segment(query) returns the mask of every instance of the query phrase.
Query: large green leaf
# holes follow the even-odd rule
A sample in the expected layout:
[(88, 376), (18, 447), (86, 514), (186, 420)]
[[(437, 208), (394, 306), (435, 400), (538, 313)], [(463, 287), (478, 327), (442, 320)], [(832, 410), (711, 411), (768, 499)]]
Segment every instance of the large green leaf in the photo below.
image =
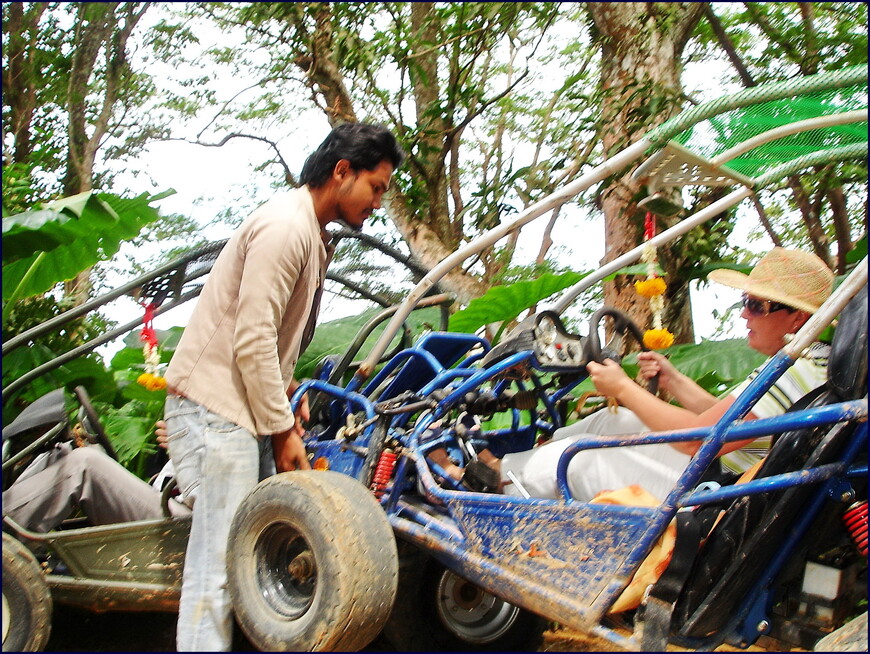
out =
[(513, 320), (524, 310), (562, 290), (574, 285), (589, 273), (566, 272), (561, 274), (545, 273), (533, 280), (517, 282), (509, 285), (492, 287), (486, 294), (471, 301), (468, 306), (452, 315), (448, 325), (451, 332), (473, 333), (482, 326), (495, 322), (508, 322)]
[(106, 201), (100, 199), (92, 190), (81, 194), (49, 203), (43, 208), (30, 211), (3, 218), (2, 239), (4, 265), (26, 257), (30, 257), (41, 251), (50, 251), (59, 246), (74, 240), (83, 232), (82, 226), (92, 231), (99, 231), (110, 228), (118, 222), (119, 216)]
[(111, 258), (118, 250), (122, 242), (137, 236), (143, 227), (159, 218), (158, 211), (149, 204), (175, 192), (169, 191), (156, 195), (143, 194), (134, 198), (125, 198), (111, 194), (90, 192), (52, 203), (41, 209), (3, 218), (3, 278), (2, 299), (6, 300), (27, 297), (48, 291), (56, 283), (70, 279), (99, 261)]
[(102, 423), (118, 455), (119, 462), (135, 472), (139, 472), (139, 462), (134, 460), (145, 458), (156, 452), (156, 441), (154, 433), (155, 420), (150, 416), (145, 417), (134, 415), (130, 415), (129, 411), (115, 409), (109, 406), (103, 406), (100, 415)]
[[(327, 355), (342, 355), (357, 336), (361, 328), (383, 309), (376, 308), (364, 312), (358, 315), (327, 322), (318, 325), (311, 343), (298, 361), (295, 374), (298, 379), (310, 378), (315, 368)], [(436, 306), (411, 312), (406, 322), (414, 335), (418, 335), (427, 329), (437, 329), (440, 322), (440, 311)], [(375, 328), (353, 359), (357, 361), (365, 357), (371, 349), (389, 321), (387, 319)]]

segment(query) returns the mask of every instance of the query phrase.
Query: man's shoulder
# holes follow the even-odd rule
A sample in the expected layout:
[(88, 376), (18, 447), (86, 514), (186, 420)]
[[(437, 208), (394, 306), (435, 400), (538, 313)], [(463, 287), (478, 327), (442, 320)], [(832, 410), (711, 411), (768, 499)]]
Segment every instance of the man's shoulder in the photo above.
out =
[(313, 206), (310, 194), (305, 187), (278, 192), (251, 213), (251, 218), (259, 217), (288, 216), (299, 216), (308, 217), (314, 215)]

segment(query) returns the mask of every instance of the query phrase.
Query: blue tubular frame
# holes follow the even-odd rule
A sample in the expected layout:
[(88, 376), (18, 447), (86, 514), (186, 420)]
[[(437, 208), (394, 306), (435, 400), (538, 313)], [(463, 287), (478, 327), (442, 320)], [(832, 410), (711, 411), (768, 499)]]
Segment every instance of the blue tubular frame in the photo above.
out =
[[(722, 447), (724, 443), (783, 432), (794, 429), (867, 418), (867, 399), (835, 404), (788, 413), (772, 418), (741, 422), (753, 406), (795, 361), (782, 351), (770, 359), (714, 426), (705, 428), (644, 434), (631, 437), (621, 436), (604, 437), (593, 435), (566, 448), (557, 464), (557, 485), (564, 501), (575, 502), (566, 478), (570, 461), (580, 451), (608, 447), (703, 440), (701, 445), (669, 494), (657, 509), (649, 526), (627, 557), (626, 566), (632, 570), (639, 566), (667, 525), (673, 519), (678, 508), (728, 499), (743, 495), (783, 489), (802, 484), (818, 483), (843, 473), (845, 465), (820, 466), (809, 471), (782, 474), (720, 490), (691, 493)], [(623, 581), (616, 579), (603, 594), (608, 605), (615, 601), (624, 586)]]
[[(753, 405), (795, 361), (783, 351), (773, 356), (714, 426), (622, 436), (590, 436), (568, 447), (558, 462), (557, 482), (562, 499), (525, 498), (467, 491), (424, 457), (433, 447), (450, 445), (456, 437), (446, 423), (443, 434), (424, 440), (433, 423), (450, 416), (465, 400), (466, 394), (488, 385), (499, 396), (515, 382), (521, 391), (533, 391), (554, 424), (539, 419), (536, 409), (529, 425), (520, 425), (521, 410), (512, 408), (512, 428), (485, 433), (488, 439), (514, 435), (525, 439), (562, 425), (556, 407), (562, 387), (548, 394), (543, 381), (534, 375), (530, 382), (503, 378), (514, 366), (535, 370), (534, 352), (522, 350), (487, 368), (469, 367), (476, 354), (447, 369), (433, 353), (416, 346), (398, 353), (359, 393), (316, 380), (304, 382), (292, 397), (292, 407), (307, 389), (321, 390), (346, 403), (346, 412), (361, 408), (367, 417), (353, 446), (337, 438), (316, 443), (340, 470), (356, 475), (363, 467), (364, 450), (379, 418), (372, 398), (366, 397), (411, 361), (424, 368), (418, 388), (407, 388), (404, 381), (397, 392), (408, 390), (423, 398), (441, 391), (437, 404), (389, 418), (389, 437), (402, 442), (394, 474), (380, 501), (396, 533), (422, 547), (461, 576), (515, 604), (540, 612), (574, 627), (587, 629), (631, 650), (638, 643), (599, 624), (600, 619), (613, 604), (679, 509), (811, 484), (819, 486), (810, 506), (815, 511), (831, 489), (850, 475), (866, 474), (866, 467), (848, 465), (866, 439), (867, 398), (790, 412), (773, 418), (743, 421)], [(598, 505), (573, 499), (567, 481), (568, 464), (578, 452), (589, 449), (701, 440), (701, 446), (663, 503), (651, 508)], [(693, 491), (723, 444), (798, 429), (860, 420), (865, 421), (851, 438), (848, 454), (836, 463), (771, 476), (712, 491)], [(681, 642), (700, 647), (721, 644), (724, 638), (751, 643), (755, 618), (769, 610), (768, 588), (809, 525), (809, 517), (802, 515), (769, 568), (740, 605), (726, 628), (707, 640), (684, 638)], [(560, 579), (505, 546), (517, 541), (522, 549), (541, 542), (553, 555), (551, 562), (574, 561), (573, 573)], [(589, 543), (588, 554), (577, 560), (577, 538)], [(426, 499), (414, 499), (413, 484)], [(413, 416), (414, 426), (404, 431)]]
[[(682, 638), (677, 641), (699, 649), (726, 641), (735, 645), (752, 642), (759, 634), (757, 627), (759, 620), (745, 621), (752, 610), (768, 612), (771, 608), (772, 598), (768, 595), (775, 578), (791, 556), (816, 517), (823, 504), (844, 477), (851, 476), (852, 470), (849, 466), (867, 442), (866, 399), (854, 403), (863, 403), (865, 421), (858, 425), (855, 433), (849, 441), (840, 462), (816, 467), (809, 471), (808, 477), (813, 477), (812, 481), (805, 482), (795, 478), (796, 483), (787, 485), (780, 484), (770, 487), (777, 490), (803, 483), (813, 483), (824, 481), (797, 518), (781, 548), (777, 550), (765, 572), (748, 593), (740, 608), (722, 631), (715, 639), (700, 639)], [(812, 473), (825, 470), (826, 474), (813, 476)], [(774, 480), (788, 475), (778, 475), (767, 479)], [(804, 473), (787, 473), (798, 476)], [(742, 486), (748, 486), (757, 482), (751, 482)], [(866, 475), (866, 464), (863, 471)]]
[[(590, 631), (630, 650), (639, 647), (636, 641), (601, 625), (599, 621), (615, 601), (679, 509), (808, 484), (819, 485), (807, 514), (795, 525), (774, 561), (738, 608), (726, 627), (709, 639), (675, 638), (688, 646), (711, 647), (725, 642), (752, 642), (756, 617), (768, 611), (770, 584), (810, 524), (809, 514), (815, 511), (833, 487), (850, 475), (866, 474), (866, 467), (848, 465), (867, 438), (867, 398), (790, 412), (770, 419), (740, 420), (793, 362), (783, 351), (772, 358), (714, 426), (622, 436), (591, 436), (568, 447), (558, 463), (557, 482), (563, 499), (525, 498), (472, 492), (433, 477), (443, 473), (424, 457), (431, 448), (451, 442), (450, 426), (445, 425), (445, 436), (422, 440), (433, 423), (451, 415), (470, 393), (490, 383), (495, 394), (502, 394), (512, 383), (543, 398), (550, 416), (560, 427), (555, 392), (548, 395), (537, 377), (530, 384), (502, 378), (514, 366), (534, 368), (534, 355), (530, 350), (516, 353), (487, 368), (465, 367), (474, 356), (447, 370), (432, 353), (414, 347), (400, 353), (365, 388), (374, 389), (408, 361), (419, 361), (435, 375), (414, 392), (422, 398), (439, 389), (443, 394), (435, 406), (412, 413), (398, 413), (389, 419), (389, 436), (402, 442), (393, 480), (379, 500), (398, 536), (417, 544), (458, 574), (513, 603), (544, 614), (563, 623)], [(699, 440), (701, 446), (662, 505), (651, 508), (600, 505), (573, 500), (567, 482), (567, 467), (574, 454), (587, 449)], [(864, 420), (851, 438), (848, 453), (837, 462), (797, 472), (784, 473), (713, 491), (694, 491), (700, 478), (725, 443), (803, 428)], [(302, 383), (291, 400), (293, 406), (307, 389), (321, 390), (346, 403), (347, 412), (360, 407), (367, 419), (355, 442), (363, 447), (370, 439), (378, 419), (374, 400), (360, 393), (315, 380)], [(341, 438), (316, 443), (335, 464), (357, 474), (364, 464), (361, 447), (343, 447)], [(552, 554), (551, 565), (573, 561), (571, 575), (553, 576), (553, 570), (506, 547), (516, 541), (521, 549), (540, 542)], [(512, 409), (514, 425), (504, 435), (523, 431), (522, 438), (552, 425), (540, 424), (536, 411), (530, 425), (519, 425), (520, 410)], [(588, 544), (588, 554), (578, 554), (578, 539)], [(502, 429), (486, 433), (487, 438), (497, 439)], [(415, 500), (413, 484), (425, 498)], [(416, 415), (413, 429), (403, 428)], [(354, 450), (339, 456), (339, 449)]]

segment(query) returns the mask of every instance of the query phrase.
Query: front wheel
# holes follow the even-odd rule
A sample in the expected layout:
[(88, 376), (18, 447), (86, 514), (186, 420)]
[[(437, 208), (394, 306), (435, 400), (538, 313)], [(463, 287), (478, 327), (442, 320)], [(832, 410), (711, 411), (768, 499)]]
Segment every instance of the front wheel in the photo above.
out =
[(540, 645), (548, 625), (546, 620), (499, 598), (460, 577), (418, 549), (405, 543), (400, 543), (401, 559), (399, 588), (394, 608), (383, 634), (384, 639), (399, 651), (535, 651)]
[(50, 591), (33, 554), (22, 544), (4, 532), (2, 538), (2, 652), (27, 651), (39, 651), (43, 649), (50, 635), (53, 604)]
[(398, 560), (394, 535), (384, 512), (371, 493), (355, 479), (331, 471), (298, 471), (276, 475), (261, 482), (245, 499), (235, 514), (228, 543), (228, 583), (234, 611), (241, 628), (252, 643), (261, 651), (357, 651), (371, 642), (384, 626), (395, 598), (398, 575)]

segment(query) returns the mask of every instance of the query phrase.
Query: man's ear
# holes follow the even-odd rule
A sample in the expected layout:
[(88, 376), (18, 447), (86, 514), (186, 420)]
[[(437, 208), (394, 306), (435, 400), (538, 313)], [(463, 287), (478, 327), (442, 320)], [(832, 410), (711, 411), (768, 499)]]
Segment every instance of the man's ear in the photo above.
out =
[(343, 181), (347, 175), (351, 172), (351, 165), (349, 160), (345, 159), (340, 159), (335, 165), (333, 172), (333, 176), (339, 181)]
[(808, 312), (800, 310), (795, 313), (795, 320), (793, 324), (793, 333), (795, 333), (809, 320), (812, 315)]

